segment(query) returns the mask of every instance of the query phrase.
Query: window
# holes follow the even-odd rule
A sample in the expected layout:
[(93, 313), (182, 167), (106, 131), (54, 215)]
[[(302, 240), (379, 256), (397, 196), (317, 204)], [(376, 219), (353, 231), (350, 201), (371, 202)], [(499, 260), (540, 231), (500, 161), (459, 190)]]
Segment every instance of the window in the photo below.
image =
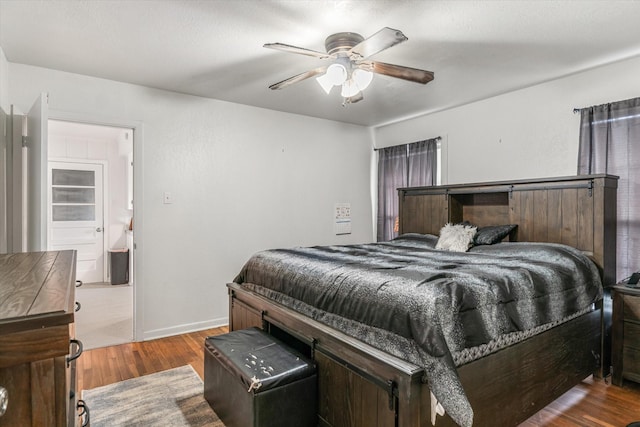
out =
[(81, 170), (52, 169), (52, 221), (91, 221), (95, 220), (95, 171)]

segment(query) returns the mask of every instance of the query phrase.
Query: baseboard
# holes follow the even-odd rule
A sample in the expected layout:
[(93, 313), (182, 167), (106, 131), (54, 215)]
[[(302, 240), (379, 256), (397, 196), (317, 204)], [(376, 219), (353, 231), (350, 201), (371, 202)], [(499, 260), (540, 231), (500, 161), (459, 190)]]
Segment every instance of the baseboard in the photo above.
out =
[(223, 318), (213, 319), (205, 321), (173, 326), (173, 327), (157, 329), (143, 332), (142, 342), (144, 341), (182, 334), (213, 328), (229, 325), (229, 319), (225, 317)]

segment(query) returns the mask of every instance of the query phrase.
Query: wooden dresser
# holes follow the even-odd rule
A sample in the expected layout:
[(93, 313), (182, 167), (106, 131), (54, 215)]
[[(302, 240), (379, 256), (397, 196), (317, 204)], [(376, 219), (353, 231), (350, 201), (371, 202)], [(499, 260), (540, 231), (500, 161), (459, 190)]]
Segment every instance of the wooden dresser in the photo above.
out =
[(621, 283), (613, 287), (613, 329), (612, 352), (613, 372), (612, 383), (621, 387), (624, 379), (640, 382), (640, 288), (630, 288)]
[(0, 387), (4, 389), (6, 397), (6, 410), (0, 418), (0, 426), (75, 426), (78, 421), (76, 388), (75, 361), (82, 351), (82, 344), (74, 338), (74, 311), (76, 307), (75, 292), (76, 251), (67, 251), (0, 254)]

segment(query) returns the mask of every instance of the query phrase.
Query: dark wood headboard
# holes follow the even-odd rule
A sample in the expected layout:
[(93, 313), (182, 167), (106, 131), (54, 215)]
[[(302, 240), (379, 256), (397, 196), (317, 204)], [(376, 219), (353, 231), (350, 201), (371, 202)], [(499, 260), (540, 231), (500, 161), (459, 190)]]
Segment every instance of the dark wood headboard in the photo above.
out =
[(509, 238), (510, 240), (561, 243), (578, 248), (591, 257), (601, 270), (604, 284), (609, 285), (616, 283), (616, 207), (617, 175), (583, 175), (578, 176), (511, 181), (405, 188), (399, 189), (399, 233), (411, 232), (438, 235), (443, 224), (468, 221), (478, 226), (517, 224), (518, 228)]

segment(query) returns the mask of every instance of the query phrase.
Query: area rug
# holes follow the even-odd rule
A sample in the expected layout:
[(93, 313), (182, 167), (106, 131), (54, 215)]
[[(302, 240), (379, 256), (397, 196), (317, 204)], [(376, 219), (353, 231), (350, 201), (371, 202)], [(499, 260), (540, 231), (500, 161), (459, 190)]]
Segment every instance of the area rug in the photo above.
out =
[(82, 391), (82, 398), (90, 409), (90, 422), (92, 427), (137, 426), (206, 427), (225, 427), (203, 397), (203, 383), (198, 375), (190, 365), (180, 367), (96, 388)]

